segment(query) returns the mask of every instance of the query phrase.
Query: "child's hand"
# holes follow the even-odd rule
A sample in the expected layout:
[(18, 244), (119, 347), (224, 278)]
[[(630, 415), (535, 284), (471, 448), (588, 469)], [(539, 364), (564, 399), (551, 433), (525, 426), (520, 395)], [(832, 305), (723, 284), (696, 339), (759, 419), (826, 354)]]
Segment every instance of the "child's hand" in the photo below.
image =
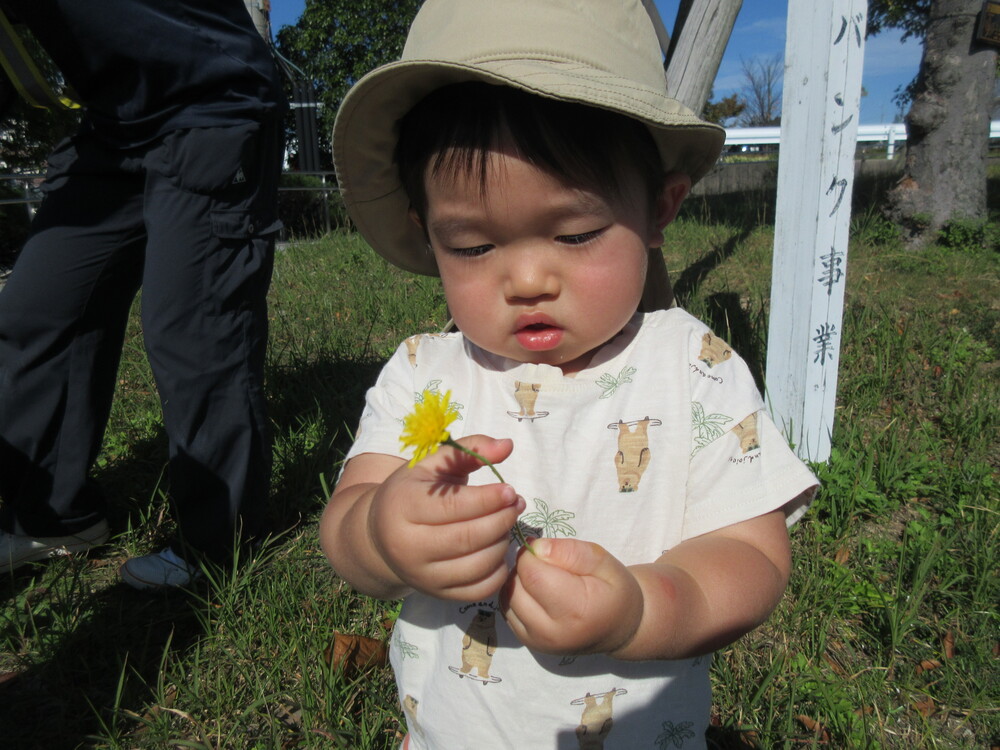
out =
[(545, 538), (530, 542), (534, 554), (522, 549), (515, 569), (505, 586), (502, 598), (508, 623), (521, 642), (530, 648), (547, 653), (562, 654), (609, 653), (629, 642), (638, 629), (643, 613), (643, 593), (636, 579), (623, 564), (599, 545), (578, 540)]
[[(374, 548), (404, 585), (438, 598), (471, 601), (483, 599), (495, 594), (509, 574), (504, 558), (509, 542), (509, 531), (526, 505), (510, 485), (494, 483), (472, 487), (468, 486), (468, 475), (483, 465), (478, 459), (448, 446), (442, 446), (436, 453), (423, 459), (412, 468), (404, 465), (392, 473), (375, 492), (369, 508), (368, 526)], [(476, 435), (458, 441), (496, 464), (509, 456), (513, 448), (513, 442)]]

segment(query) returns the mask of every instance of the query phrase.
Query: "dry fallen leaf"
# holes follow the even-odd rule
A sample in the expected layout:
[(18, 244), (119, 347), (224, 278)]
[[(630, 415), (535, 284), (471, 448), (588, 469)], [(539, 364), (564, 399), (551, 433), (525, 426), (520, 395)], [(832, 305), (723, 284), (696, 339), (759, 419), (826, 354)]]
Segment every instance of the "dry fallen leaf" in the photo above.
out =
[(797, 715), (796, 720), (800, 722), (806, 730), (813, 733), (820, 744), (830, 744), (830, 735), (823, 725), (818, 721), (804, 715)]
[(360, 671), (365, 671), (384, 666), (388, 663), (388, 650), (386, 641), (358, 635), (346, 634), (335, 632), (333, 644), (324, 651), (325, 661), (335, 669), (340, 669), (344, 671), (345, 676), (350, 676)]
[(835, 555), (834, 559), (837, 564), (842, 565), (846, 564), (850, 557), (850, 550), (847, 546), (839, 548)]
[(840, 676), (846, 676), (846, 670), (831, 656), (829, 652), (823, 652), (822, 658), (827, 665), (831, 668), (834, 673)]
[[(727, 743), (736, 742), (736, 747), (743, 748), (748, 748), (748, 750), (755, 750), (759, 747), (757, 731), (736, 729), (734, 738), (726, 736)], [(713, 711), (710, 717), (710, 726), (718, 729), (722, 727), (723, 723), (719, 714)], [(710, 737), (713, 730), (709, 730)]]
[(912, 708), (918, 712), (922, 716), (926, 718), (932, 715), (936, 711), (936, 706), (932, 698), (928, 697), (923, 700), (912, 703)]
[(915, 673), (918, 675), (924, 672), (933, 670), (942, 666), (941, 662), (937, 660), (922, 660), (916, 668)]
[(942, 649), (946, 659), (952, 659), (955, 655), (955, 645), (953, 632), (949, 630), (945, 634), (942, 639)]

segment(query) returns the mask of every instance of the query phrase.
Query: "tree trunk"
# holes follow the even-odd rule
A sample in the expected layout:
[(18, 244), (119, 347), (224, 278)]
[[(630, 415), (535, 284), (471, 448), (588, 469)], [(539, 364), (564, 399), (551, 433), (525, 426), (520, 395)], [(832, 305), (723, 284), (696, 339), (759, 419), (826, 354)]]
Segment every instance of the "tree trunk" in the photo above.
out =
[(934, 239), (938, 231), (951, 220), (962, 218), (984, 219), (986, 215), (986, 170), (991, 110), (993, 102), (996, 51), (975, 41), (975, 27), (982, 0), (932, 0), (924, 43), (924, 50), (913, 101), (906, 119), (907, 129), (906, 159), (903, 176), (888, 195), (887, 216), (902, 228), (911, 247), (919, 247)]

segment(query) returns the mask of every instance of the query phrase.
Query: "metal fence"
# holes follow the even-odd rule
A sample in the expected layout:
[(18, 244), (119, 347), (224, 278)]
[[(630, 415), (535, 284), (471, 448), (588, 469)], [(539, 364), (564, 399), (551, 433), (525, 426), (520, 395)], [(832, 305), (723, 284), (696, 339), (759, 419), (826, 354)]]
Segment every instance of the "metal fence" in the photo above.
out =
[[(22, 193), (21, 197), (0, 197), (0, 205), (25, 204), (36, 204), (41, 201), (41, 193), (39, 187), (44, 177), (43, 173), (0, 174), (0, 184), (7, 183), (13, 183), (16, 190)], [(300, 192), (304, 191), (330, 193), (338, 190), (335, 178), (335, 172), (331, 171), (297, 172), (284, 172), (285, 175), (297, 175), (320, 178), (321, 186), (279, 186), (279, 192)]]
[(45, 175), (32, 173), (30, 174), (0, 174), (0, 184), (14, 184), (13, 189), (21, 194), (21, 197), (6, 197), (0, 196), (0, 206), (23, 204), (30, 206), (39, 202), (41, 197), (38, 187)]
[[(732, 147), (751, 149), (758, 148), (763, 145), (780, 145), (781, 127), (742, 128), (726, 128), (726, 148)], [(893, 159), (897, 143), (906, 142), (907, 134), (905, 123), (876, 125), (858, 125), (857, 143), (886, 143), (886, 158)], [(1000, 120), (993, 120), (991, 124), (989, 138), (993, 139), (1000, 138)]]

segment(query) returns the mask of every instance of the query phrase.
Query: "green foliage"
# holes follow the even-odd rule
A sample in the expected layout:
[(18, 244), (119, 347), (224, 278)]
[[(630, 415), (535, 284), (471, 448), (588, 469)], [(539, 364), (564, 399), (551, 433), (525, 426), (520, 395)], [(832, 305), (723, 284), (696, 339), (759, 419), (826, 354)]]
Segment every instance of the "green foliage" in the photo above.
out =
[[(36, 175), (44, 173), (47, 156), (58, 142), (72, 133), (79, 123), (80, 110), (46, 109), (33, 107), (18, 94), (4, 72), (0, 70), (0, 162), (5, 173)], [(30, 221), (25, 204), (8, 204), (0, 207), (0, 271), (10, 267), (26, 238)], [(32, 58), (55, 91), (59, 91), (62, 83), (60, 74), (43, 49), (26, 28), (18, 27), (21, 39)], [(3, 181), (0, 185), (0, 199), (24, 199), (25, 193), (22, 183)]]
[(872, 246), (886, 246), (895, 244), (900, 241), (900, 230), (895, 224), (884, 217), (877, 206), (869, 205), (866, 209), (854, 213), (851, 218), (850, 234), (852, 238), (859, 242)]
[[(378, 66), (398, 58), (402, 50), (406, 34), (422, 0), (307, 0), (304, 11), (295, 25), (282, 27), (277, 33), (276, 46), (280, 54), (305, 73), (314, 84), (320, 108), (319, 113), (319, 133), (331, 134), (337, 109), (348, 89), (366, 73)], [(330, 154), (326, 150), (327, 169), (332, 165)], [(320, 141), (325, 146), (329, 139), (321, 136)]]
[(874, 35), (888, 28), (898, 28), (904, 32), (903, 40), (912, 36), (922, 38), (925, 33), (931, 5), (934, 0), (868, 0), (867, 35)]
[(718, 101), (712, 101), (712, 93), (700, 116), (707, 121), (723, 125), (727, 125), (736, 120), (742, 114), (746, 107), (746, 103), (740, 99), (739, 94), (733, 94)]
[(19, 97), (12, 102), (8, 111), (4, 113), (0, 133), (0, 158), (3, 162), (5, 171), (24, 171), (30, 173), (44, 172), (47, 156), (60, 141), (74, 132), (79, 122), (79, 111), (34, 108)]
[(1000, 251), (1000, 228), (995, 224), (987, 221), (967, 218), (957, 218), (946, 224), (940, 231), (938, 243), (944, 247), (961, 252), (978, 252), (984, 250)]
[[(0, 158), (6, 172), (39, 172), (44, 170), (46, 158), (56, 144), (75, 130), (79, 122), (81, 110), (68, 110), (59, 108), (47, 109), (33, 107), (15, 92), (11, 92), (12, 97), (7, 108), (0, 113)], [(26, 27), (18, 26), (18, 33), (27, 51), (54, 90), (59, 92), (62, 88), (62, 76), (43, 48)], [(5, 77), (5, 73), (0, 70), (0, 77)]]
[(278, 212), (285, 227), (285, 236), (292, 238), (304, 238), (321, 236), (335, 229), (342, 229), (347, 227), (349, 220), (341, 195), (335, 184), (329, 179), (326, 183), (318, 176), (285, 172), (281, 178), (278, 202)]

